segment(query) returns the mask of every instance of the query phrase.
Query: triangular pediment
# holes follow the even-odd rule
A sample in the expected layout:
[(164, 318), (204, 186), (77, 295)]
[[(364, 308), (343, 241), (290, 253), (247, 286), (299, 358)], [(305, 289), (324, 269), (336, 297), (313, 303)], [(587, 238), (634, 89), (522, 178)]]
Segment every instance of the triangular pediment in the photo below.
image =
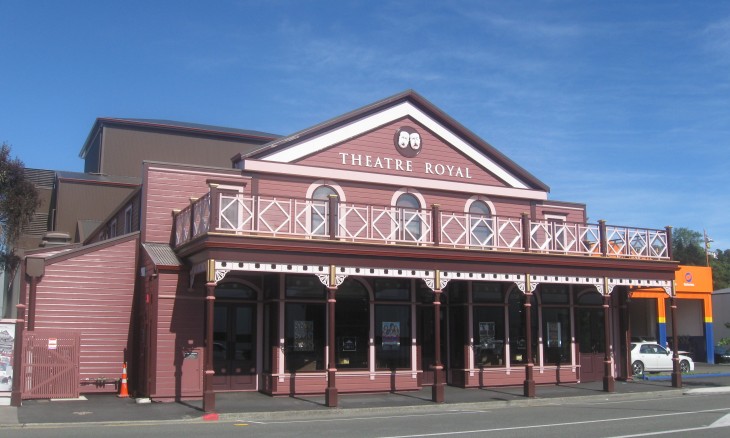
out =
[(406, 92), (271, 143), (248, 157), (261, 161), (403, 176), (530, 190), (549, 191), (547, 186), (414, 92)]

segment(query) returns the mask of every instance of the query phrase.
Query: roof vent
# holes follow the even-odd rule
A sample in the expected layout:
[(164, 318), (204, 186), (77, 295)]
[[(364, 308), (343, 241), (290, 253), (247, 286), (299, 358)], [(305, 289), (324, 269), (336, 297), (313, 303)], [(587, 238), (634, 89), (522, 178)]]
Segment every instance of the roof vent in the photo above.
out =
[(39, 247), (45, 247), (58, 246), (65, 245), (70, 243), (71, 239), (68, 233), (58, 232), (48, 232), (43, 235), (43, 237)]

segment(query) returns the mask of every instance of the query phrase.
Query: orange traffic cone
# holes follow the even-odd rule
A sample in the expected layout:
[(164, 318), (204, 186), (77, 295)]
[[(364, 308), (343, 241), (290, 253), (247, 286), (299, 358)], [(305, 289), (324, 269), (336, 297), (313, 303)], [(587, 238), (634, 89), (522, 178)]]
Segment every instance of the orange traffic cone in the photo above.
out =
[(123, 368), (121, 382), (120, 391), (118, 395), (118, 397), (123, 398), (128, 398), (129, 396), (127, 380), (127, 371), (126, 362), (123, 363)]

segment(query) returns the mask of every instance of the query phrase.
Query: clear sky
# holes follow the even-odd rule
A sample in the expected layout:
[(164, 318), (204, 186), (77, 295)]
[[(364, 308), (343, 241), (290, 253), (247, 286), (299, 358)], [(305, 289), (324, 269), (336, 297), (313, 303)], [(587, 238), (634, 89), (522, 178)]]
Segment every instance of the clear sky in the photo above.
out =
[(730, 249), (730, 151), (730, 2), (722, 1), (345, 1), (44, 1), (0, 0), (0, 141), (7, 141), (27, 167), (82, 171), (84, 166), (78, 154), (96, 117), (157, 118), (289, 134), (411, 87), (550, 186), (550, 199), (587, 203), (590, 223), (604, 218), (609, 224), (651, 228), (684, 227), (702, 232), (705, 228), (719, 249)]

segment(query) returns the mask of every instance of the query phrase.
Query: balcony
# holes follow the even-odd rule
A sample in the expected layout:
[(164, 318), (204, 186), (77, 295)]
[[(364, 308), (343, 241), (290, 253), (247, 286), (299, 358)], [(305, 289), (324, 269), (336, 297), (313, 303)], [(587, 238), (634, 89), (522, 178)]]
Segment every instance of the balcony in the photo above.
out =
[(608, 225), (602, 221), (596, 224), (532, 220), (525, 214), (519, 217), (483, 216), (460, 212), (442, 211), (437, 204), (430, 209), (412, 209), (338, 202), (337, 198), (322, 200), (253, 196), (215, 188), (174, 215), (175, 247), (179, 247), (206, 233), (311, 239), (322, 239), (358, 243), (396, 244), (463, 249), (478, 251), (502, 251), (651, 260), (669, 260), (670, 230), (647, 229)]

